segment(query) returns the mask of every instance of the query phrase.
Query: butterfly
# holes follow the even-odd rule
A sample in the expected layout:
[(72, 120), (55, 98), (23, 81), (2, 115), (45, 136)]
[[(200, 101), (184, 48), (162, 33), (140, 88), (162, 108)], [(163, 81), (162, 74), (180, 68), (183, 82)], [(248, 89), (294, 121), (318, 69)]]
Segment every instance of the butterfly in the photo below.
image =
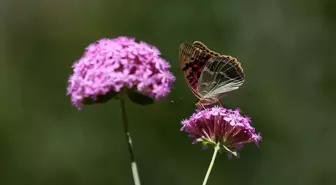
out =
[(180, 67), (184, 74), (184, 77), (189, 87), (193, 93), (198, 99), (196, 103), (197, 107), (209, 105), (217, 103), (221, 104), (220, 99), (225, 96), (229, 92), (237, 89), (245, 82), (245, 75), (242, 68), (240, 63), (238, 62), (236, 58), (229, 56), (220, 54), (209, 49), (206, 45), (199, 41), (194, 41), (192, 44), (182, 43), (179, 48)]

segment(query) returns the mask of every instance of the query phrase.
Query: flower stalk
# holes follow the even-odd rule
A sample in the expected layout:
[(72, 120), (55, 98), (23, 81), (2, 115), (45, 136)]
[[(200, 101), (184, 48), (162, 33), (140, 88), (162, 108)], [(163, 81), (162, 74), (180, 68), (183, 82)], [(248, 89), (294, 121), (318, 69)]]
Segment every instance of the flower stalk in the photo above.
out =
[(219, 144), (218, 142), (215, 148), (214, 147), (214, 152), (210, 163), (206, 174), (204, 179), (202, 185), (206, 185), (210, 174), (212, 170), (217, 154), (220, 148), (219, 145)]
[(136, 185), (141, 185), (140, 180), (140, 178), (135, 157), (133, 150), (132, 141), (128, 126), (128, 121), (126, 112), (125, 101), (125, 96), (121, 96), (123, 97), (120, 97), (120, 106), (122, 114), (122, 118), (124, 129), (124, 133), (126, 137), (126, 141), (128, 146), (128, 150), (130, 154), (131, 166), (134, 183)]

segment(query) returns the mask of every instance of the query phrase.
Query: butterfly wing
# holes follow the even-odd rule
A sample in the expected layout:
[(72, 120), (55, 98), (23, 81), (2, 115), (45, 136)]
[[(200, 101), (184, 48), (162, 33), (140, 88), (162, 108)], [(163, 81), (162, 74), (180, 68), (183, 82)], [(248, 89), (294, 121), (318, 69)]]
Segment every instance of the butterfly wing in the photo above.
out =
[(226, 93), (238, 89), (242, 85), (245, 80), (245, 75), (242, 68), (240, 63), (234, 58), (230, 56), (220, 56), (218, 57), (211, 57), (204, 68), (200, 76), (197, 87), (197, 90), (203, 98), (220, 98)]
[(210, 55), (205, 52), (200, 48), (195, 47), (192, 45), (184, 43), (183, 42), (180, 46), (179, 50), (179, 54), (181, 70), (184, 72), (184, 77), (188, 85), (196, 97), (200, 98), (200, 96), (197, 90), (198, 81), (202, 72), (203, 68), (205, 67), (206, 63), (211, 57)]
[(225, 55), (222, 55), (209, 49), (206, 45), (199, 41), (194, 41), (192, 45), (193, 46), (197, 48), (198, 48), (204, 52), (205, 52), (213, 57), (223, 56)]

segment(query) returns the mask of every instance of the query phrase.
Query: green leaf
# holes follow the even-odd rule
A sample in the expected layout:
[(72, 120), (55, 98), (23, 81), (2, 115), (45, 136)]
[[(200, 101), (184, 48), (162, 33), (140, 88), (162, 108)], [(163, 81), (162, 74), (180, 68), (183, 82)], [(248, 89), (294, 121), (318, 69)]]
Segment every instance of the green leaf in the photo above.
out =
[(110, 99), (115, 98), (116, 98), (116, 97), (118, 94), (118, 92), (110, 92), (104, 95), (101, 95), (97, 97), (97, 100), (93, 100), (92, 98), (86, 98), (84, 99), (84, 103), (85, 105), (89, 105), (99, 103), (105, 103), (109, 101)]
[(153, 104), (154, 102), (154, 100), (152, 98), (140, 93), (135, 90), (129, 89), (131, 90), (127, 90), (127, 94), (130, 100), (135, 103), (138, 104), (142, 105), (146, 105)]

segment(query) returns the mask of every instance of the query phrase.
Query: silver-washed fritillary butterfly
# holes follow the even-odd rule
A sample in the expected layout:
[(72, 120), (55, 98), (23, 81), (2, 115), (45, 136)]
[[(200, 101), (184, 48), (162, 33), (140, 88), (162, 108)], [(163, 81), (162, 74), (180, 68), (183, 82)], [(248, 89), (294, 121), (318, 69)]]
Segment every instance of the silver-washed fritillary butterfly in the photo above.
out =
[(211, 50), (201, 42), (196, 41), (191, 44), (181, 43), (179, 50), (180, 64), (186, 81), (188, 85), (194, 94), (198, 98), (198, 102), (196, 104), (197, 107), (219, 103), (221, 104), (220, 99), (224, 96), (229, 92), (237, 89), (244, 83), (245, 79), (245, 75), (242, 68), (240, 63), (238, 62), (236, 58), (226, 55), (222, 55)]

